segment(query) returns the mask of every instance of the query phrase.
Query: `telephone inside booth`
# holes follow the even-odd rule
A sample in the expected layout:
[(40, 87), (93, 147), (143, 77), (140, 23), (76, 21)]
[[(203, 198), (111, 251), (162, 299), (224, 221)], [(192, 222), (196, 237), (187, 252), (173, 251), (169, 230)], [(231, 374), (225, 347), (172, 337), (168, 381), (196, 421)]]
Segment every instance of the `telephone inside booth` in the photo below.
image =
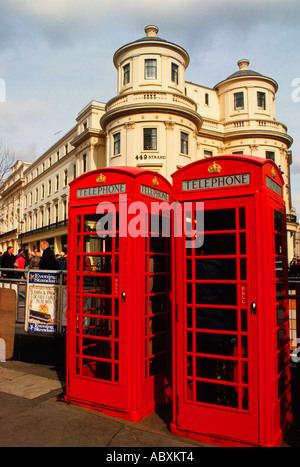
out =
[(133, 421), (137, 421), (154, 411), (157, 406), (165, 401), (171, 377), (171, 310), (170, 293), (171, 281), (170, 258), (170, 237), (164, 237), (161, 227), (163, 218), (168, 215), (168, 208), (152, 209), (152, 204), (163, 201), (168, 205), (171, 195), (171, 186), (163, 177), (153, 172), (135, 168), (119, 167), (111, 169), (106, 168), (83, 175), (70, 184), (69, 220), (69, 252), (68, 288), (67, 337), (67, 379), (66, 400), (81, 405), (91, 407), (109, 414)]
[[(286, 232), (285, 206), (282, 197), (283, 180), (280, 172), (273, 162), (246, 156), (220, 156), (193, 163), (177, 171), (173, 176), (173, 199), (181, 204), (188, 203), (191, 208), (183, 220), (194, 237), (183, 236), (174, 239), (174, 265), (173, 272), (176, 295), (173, 330), (173, 419), (170, 430), (177, 434), (212, 444), (229, 445), (278, 445), (291, 418), (287, 286)], [(196, 210), (202, 210), (202, 219)]]

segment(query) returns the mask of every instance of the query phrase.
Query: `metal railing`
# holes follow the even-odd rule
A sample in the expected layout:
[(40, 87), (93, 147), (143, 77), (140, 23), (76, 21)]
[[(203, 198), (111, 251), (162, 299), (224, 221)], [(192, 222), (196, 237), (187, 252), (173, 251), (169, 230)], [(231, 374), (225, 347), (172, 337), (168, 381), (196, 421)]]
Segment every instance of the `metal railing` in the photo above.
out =
[[(1, 277), (0, 278), (0, 287), (12, 289), (16, 290), (16, 300), (17, 304), (16, 308), (16, 323), (25, 324), (25, 315), (27, 292), (27, 282), (28, 274), (29, 270), (17, 269), (19, 270), (2, 268), (0, 270)], [(7, 273), (9, 277), (6, 276)]]
[[(27, 297), (27, 289), (28, 275), (30, 271), (38, 271), (35, 269), (8, 269), (0, 268), (0, 287), (12, 288), (12, 289), (16, 290), (17, 300), (16, 323), (25, 324), (25, 316)], [(289, 278), (289, 288), (288, 292), (289, 306), (289, 316), (290, 338), (290, 348), (292, 352), (297, 346), (297, 339), (300, 339), (300, 278)], [(10, 276), (14, 274), (14, 277), (7, 277), (3, 275), (8, 273)], [(47, 271), (51, 273), (55, 271)], [(58, 269), (56, 272), (60, 272)]]
[[(25, 324), (25, 320), (27, 297), (27, 292), (28, 276), (30, 272), (38, 271), (38, 269), (14, 269), (0, 268), (0, 288), (2, 287), (16, 290), (16, 323), (21, 324)], [(55, 271), (51, 270), (47, 271), (50, 273), (58, 272), (62, 272), (59, 269)], [(9, 277), (6, 276), (9, 275)]]

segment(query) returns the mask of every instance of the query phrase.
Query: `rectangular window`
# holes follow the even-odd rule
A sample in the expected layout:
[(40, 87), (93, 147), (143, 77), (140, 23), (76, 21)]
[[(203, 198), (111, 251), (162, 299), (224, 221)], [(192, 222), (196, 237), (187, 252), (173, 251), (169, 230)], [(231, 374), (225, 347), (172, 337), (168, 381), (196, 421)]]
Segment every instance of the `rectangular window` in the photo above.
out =
[(244, 93), (242, 92), (237, 92), (239, 93), (234, 93), (234, 109), (237, 110), (244, 109)]
[(129, 83), (130, 81), (130, 64), (126, 64), (123, 68), (123, 85), (125, 85)]
[(87, 158), (85, 153), (82, 157), (82, 162), (83, 172), (84, 174), (87, 170)]
[(213, 155), (213, 152), (208, 150), (204, 150), (204, 156), (205, 158), (210, 157), (214, 156)]
[(48, 182), (48, 194), (51, 195), (52, 188), (52, 184), (50, 179)]
[(114, 155), (120, 154), (120, 132), (119, 132), (114, 135), (113, 134), (114, 142)]
[(177, 65), (174, 63), (172, 63), (171, 74), (171, 80), (176, 84), (178, 84), (178, 73), (179, 69), (178, 65)]
[(157, 150), (157, 129), (155, 128), (144, 128), (144, 150)]
[(266, 151), (266, 159), (269, 159), (275, 162), (275, 152), (271, 151)]
[(67, 202), (65, 199), (63, 202), (63, 217), (65, 221), (67, 218)]
[(64, 172), (64, 186), (67, 186), (68, 182), (68, 172), (66, 169)]
[(56, 175), (56, 191), (60, 190), (59, 189), (59, 175)]
[(187, 133), (181, 132), (181, 153), (186, 154), (188, 154), (188, 135)]
[(43, 184), (41, 188), (41, 199), (44, 199), (45, 195), (45, 185)]
[(259, 109), (265, 110), (266, 108), (266, 96), (264, 92), (257, 92), (257, 105)]
[(156, 79), (157, 77), (157, 63), (156, 59), (146, 59), (145, 62), (145, 79)]

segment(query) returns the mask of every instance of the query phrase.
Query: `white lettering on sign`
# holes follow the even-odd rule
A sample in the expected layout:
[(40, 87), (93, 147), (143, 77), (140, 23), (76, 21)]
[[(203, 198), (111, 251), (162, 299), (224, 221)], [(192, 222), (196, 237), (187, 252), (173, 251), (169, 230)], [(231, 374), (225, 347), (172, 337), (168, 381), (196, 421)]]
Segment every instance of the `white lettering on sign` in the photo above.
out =
[(155, 198), (160, 199), (167, 201), (169, 201), (169, 194), (159, 190), (143, 185), (142, 184), (140, 190), (141, 194), (147, 195)]
[(95, 196), (111, 195), (112, 194), (126, 193), (126, 183), (120, 183), (122, 184), (106, 185), (102, 186), (90, 187), (79, 189), (77, 191), (77, 197), (80, 198)]
[(281, 196), (281, 186), (271, 179), (270, 177), (266, 176), (266, 185), (274, 191)]
[(201, 190), (206, 189), (219, 188), (237, 186), (250, 184), (250, 174), (249, 173), (245, 174), (238, 174), (223, 176), (214, 177), (198, 179), (190, 180), (186, 180), (182, 182), (182, 190), (185, 191)]

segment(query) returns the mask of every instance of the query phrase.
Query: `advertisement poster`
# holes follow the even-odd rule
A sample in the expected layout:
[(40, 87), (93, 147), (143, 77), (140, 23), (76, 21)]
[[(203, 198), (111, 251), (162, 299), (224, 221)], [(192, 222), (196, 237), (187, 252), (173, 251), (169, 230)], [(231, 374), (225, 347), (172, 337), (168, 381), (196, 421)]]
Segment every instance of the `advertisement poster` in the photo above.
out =
[(25, 328), (26, 331), (36, 332), (57, 333), (59, 321), (58, 312), (60, 303), (60, 273), (53, 273), (38, 271), (38, 272), (29, 272), (28, 283)]

